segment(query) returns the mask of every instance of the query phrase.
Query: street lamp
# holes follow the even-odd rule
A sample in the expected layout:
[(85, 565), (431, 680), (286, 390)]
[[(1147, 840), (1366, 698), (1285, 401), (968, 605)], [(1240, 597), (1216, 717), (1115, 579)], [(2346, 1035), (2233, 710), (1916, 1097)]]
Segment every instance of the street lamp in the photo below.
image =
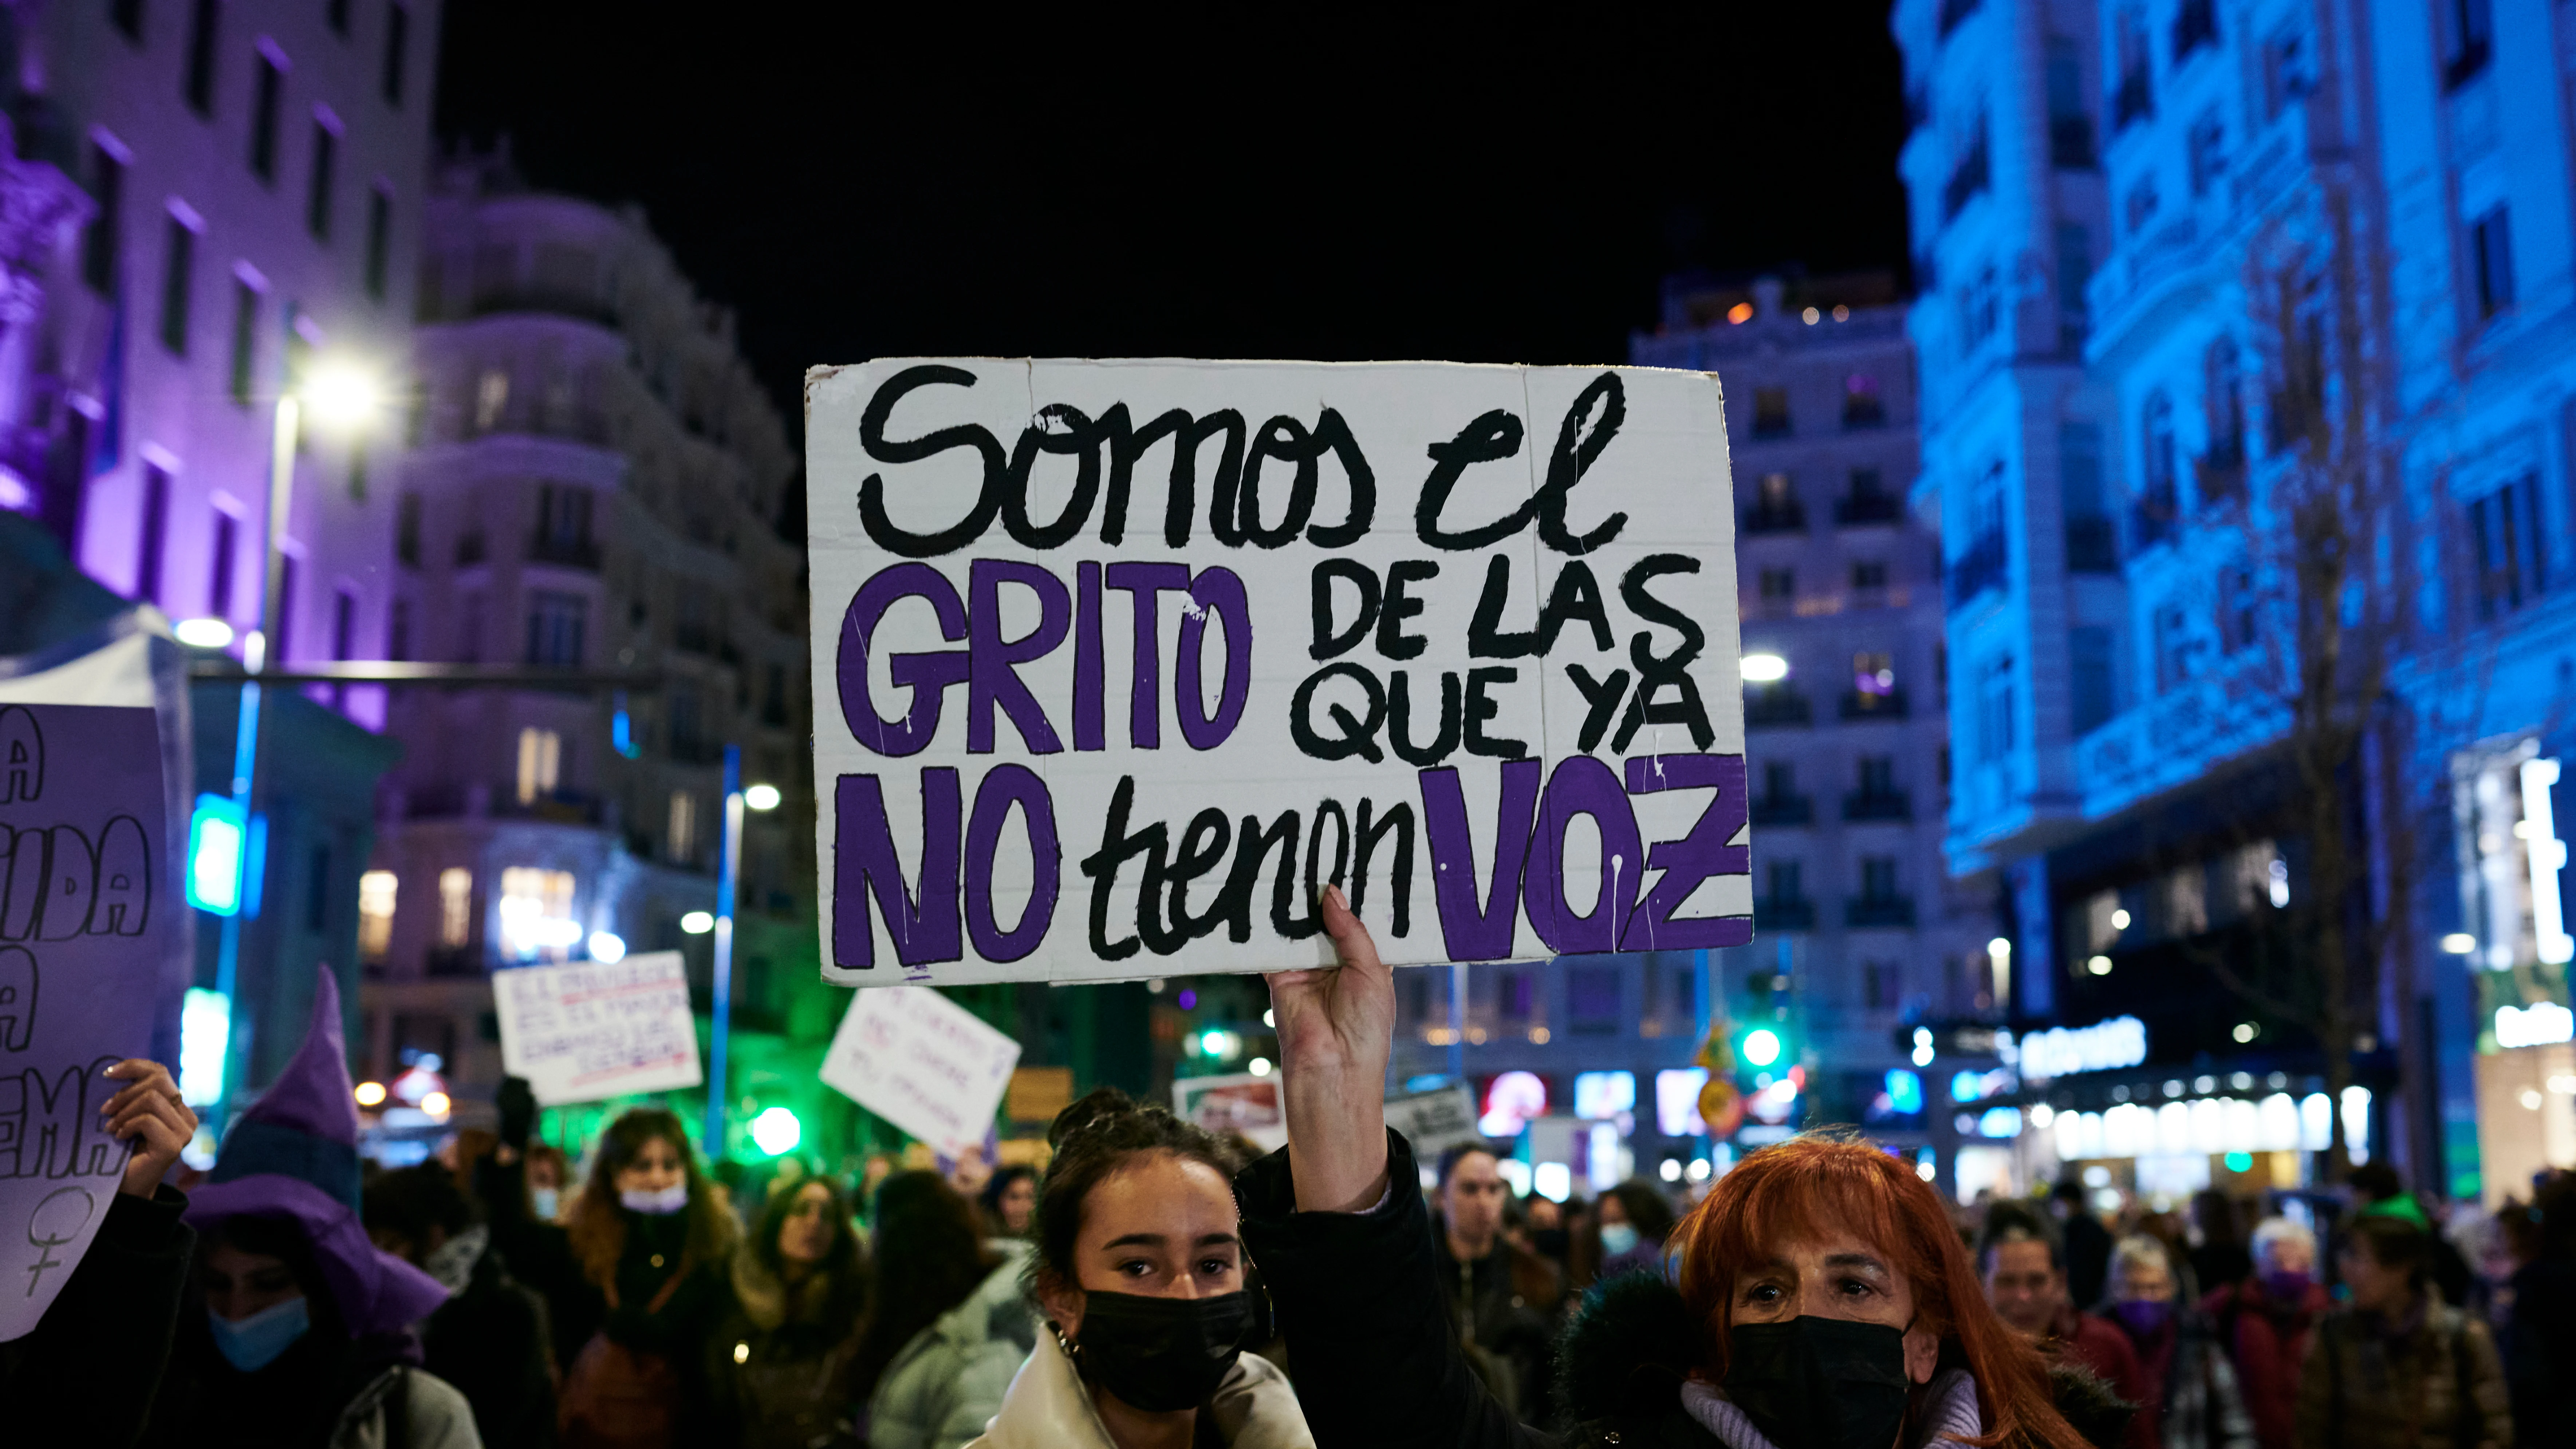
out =
[[(304, 410), (310, 406), (318, 422), (337, 431), (360, 427), (381, 403), (382, 391), (374, 376), (343, 357), (318, 361), (280, 391), (273, 411), (268, 498), (260, 533), (263, 560), (260, 629), (243, 640), (244, 679), (239, 700), (231, 797), (237, 819), (250, 821), (262, 693), (260, 678), (283, 627), (285, 556), (279, 547), (281, 527), (291, 505), (295, 458), (301, 442)], [(227, 1039), (235, 1048), (247, 1047), (237, 995), (242, 913), (238, 908), (222, 918), (216, 989), (228, 1017)], [(189, 643), (220, 648), (232, 642), (229, 623), (219, 620), (192, 620), (177, 632)], [(233, 900), (245, 900), (256, 851), (244, 848), (236, 853)], [(230, 1062), (223, 1078), (224, 1096), (229, 1096)], [(248, 1052), (235, 1049), (232, 1061), (244, 1061)]]
[(742, 831), (745, 809), (766, 812), (777, 808), (783, 798), (777, 786), (764, 783), (742, 786), (739, 746), (727, 744), (724, 759), (724, 805), (717, 908), (711, 923), (714, 935), (710, 1035), (709, 1090), (702, 1138), (703, 1150), (711, 1161), (721, 1157), (724, 1150), (723, 1122), (726, 1093), (731, 991), (730, 973)]

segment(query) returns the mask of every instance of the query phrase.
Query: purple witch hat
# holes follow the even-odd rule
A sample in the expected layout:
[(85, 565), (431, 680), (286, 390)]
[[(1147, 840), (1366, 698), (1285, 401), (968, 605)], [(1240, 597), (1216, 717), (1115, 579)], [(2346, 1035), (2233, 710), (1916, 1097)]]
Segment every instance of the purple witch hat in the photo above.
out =
[(284, 1217), (301, 1225), (343, 1321), (355, 1336), (392, 1331), (425, 1317), (445, 1301), (448, 1293), (435, 1279), (406, 1262), (375, 1249), (360, 1219), (361, 1179), (357, 1143), (359, 1124), (345, 1053), (339, 993), (329, 970), (319, 969), (310, 1027), (295, 1055), (267, 1092), (228, 1131), (209, 1179), (194, 1192), (184, 1217), (200, 1227), (237, 1216)]

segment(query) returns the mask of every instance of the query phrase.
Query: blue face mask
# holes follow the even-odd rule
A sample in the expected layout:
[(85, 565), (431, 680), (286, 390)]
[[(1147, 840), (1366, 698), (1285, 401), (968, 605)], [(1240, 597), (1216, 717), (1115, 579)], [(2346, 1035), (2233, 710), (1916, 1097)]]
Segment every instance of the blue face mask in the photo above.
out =
[(266, 1367), (308, 1332), (310, 1324), (307, 1300), (300, 1295), (238, 1320), (225, 1320), (208, 1309), (208, 1318), (216, 1348), (235, 1369), (248, 1374)]
[(552, 1187), (531, 1188), (532, 1209), (536, 1218), (541, 1221), (551, 1222), (555, 1219), (559, 1206), (559, 1189)]
[(1615, 1256), (1629, 1252), (1636, 1248), (1639, 1242), (1639, 1231), (1631, 1224), (1603, 1224), (1599, 1230), (1600, 1244), (1605, 1255)]

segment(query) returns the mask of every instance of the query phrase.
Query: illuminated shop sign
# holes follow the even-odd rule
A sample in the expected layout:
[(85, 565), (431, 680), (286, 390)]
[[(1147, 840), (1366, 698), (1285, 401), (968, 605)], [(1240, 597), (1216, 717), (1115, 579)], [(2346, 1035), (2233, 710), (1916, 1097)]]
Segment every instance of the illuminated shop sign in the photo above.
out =
[(2132, 1067), (2143, 1063), (2149, 1054), (2145, 1024), (2134, 1016), (2122, 1016), (2081, 1028), (2055, 1028), (2022, 1036), (2019, 1045), (2021, 1075), (2027, 1079), (2042, 1080), (2088, 1072)]

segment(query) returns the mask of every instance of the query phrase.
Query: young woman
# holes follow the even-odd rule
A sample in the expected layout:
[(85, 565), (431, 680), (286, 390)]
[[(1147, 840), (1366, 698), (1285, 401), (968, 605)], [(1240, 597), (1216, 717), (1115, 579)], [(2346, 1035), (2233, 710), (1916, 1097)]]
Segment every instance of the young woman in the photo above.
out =
[(559, 1413), (564, 1448), (695, 1445), (707, 1436), (711, 1423), (701, 1348), (725, 1302), (724, 1276), (737, 1233), (731, 1213), (717, 1201), (691, 1155), (686, 1126), (667, 1108), (634, 1108), (617, 1118), (603, 1135), (588, 1182), (569, 1213), (569, 1244), (595, 1305), (598, 1328), (566, 1368)]
[(395, 1442), (417, 1449), (476, 1449), (480, 1442), (468, 1402), (456, 1389), (417, 1367), (420, 1350), (408, 1327), (447, 1302), (447, 1291), (426, 1273), (372, 1246), (360, 1219), (359, 1125), (345, 1059), (338, 992), (327, 970), (319, 975), (309, 1033), (279, 1078), (232, 1128), (208, 1177), (184, 1214), (200, 1233), (190, 1292), (144, 1439), (149, 1446), (259, 1446), (268, 1449), (368, 1449)]
[[(1937, 1196), (1908, 1166), (1864, 1143), (1808, 1137), (1749, 1155), (1678, 1229), (1679, 1284), (1640, 1274), (1603, 1286), (1569, 1334), (1562, 1356), (1567, 1412), (1582, 1443), (1725, 1444), (1731, 1449), (1877, 1449), (1971, 1442), (2014, 1449), (2083, 1449), (2084, 1439), (2053, 1403), (2049, 1369), (1985, 1304), (1974, 1269)], [(1238, 1179), (1245, 1236), (1278, 1304), (1307, 1414), (1321, 1442), (1478, 1446), (1544, 1445), (1559, 1441), (1517, 1423), (1476, 1384), (1442, 1319), (1427, 1223), (1410, 1148), (1385, 1128), (1382, 1101), (1395, 1010), (1391, 974), (1337, 888), (1322, 903), (1340, 967), (1272, 975), (1292, 1150), (1257, 1162)]]
[(954, 1449), (981, 1433), (1034, 1339), (1034, 1328), (1017, 1283), (1027, 1247), (1006, 1239), (986, 1244), (973, 1204), (938, 1174), (913, 1170), (888, 1177), (876, 1198), (877, 1309), (856, 1357), (855, 1390), (869, 1405), (862, 1433), (873, 1449)]
[(2504, 1449), (2515, 1443), (2509, 1402), (2498, 1354), (2484, 1324), (2442, 1303), (2431, 1287), (2432, 1238), (2411, 1198), (2400, 1198), (2361, 1211), (2348, 1229), (2336, 1263), (2350, 1292), (2349, 1302), (2327, 1313), (2311, 1340), (2298, 1391), (2296, 1442), (2300, 1449)]
[(1676, 1214), (1660, 1190), (1641, 1179), (1630, 1178), (1603, 1194), (1598, 1204), (1596, 1234), (1599, 1253), (1597, 1276), (1603, 1280), (1641, 1269), (1661, 1268), (1665, 1246), (1676, 1224)]
[(773, 1196), (753, 1236), (734, 1254), (729, 1275), (732, 1305), (707, 1344), (718, 1418), (733, 1426), (741, 1449), (856, 1449), (854, 1370), (869, 1294), (869, 1268), (844, 1196), (830, 1179), (810, 1177)]
[(1037, 1173), (1024, 1163), (1000, 1167), (987, 1182), (978, 1198), (989, 1236), (998, 1238), (1027, 1239), (1034, 1220), (1037, 1197)]
[(1113, 1088), (1101, 1088), (1065, 1109), (1049, 1130), (1054, 1153), (1037, 1207), (1037, 1252), (1028, 1280), (1050, 1330), (1019, 1371), (979, 1449), (1183, 1449), (1212, 1443), (1231, 1449), (1311, 1449), (1313, 1440), (1283, 1372), (1243, 1348), (1267, 1336), (1263, 1295), (1248, 1283), (1228, 1175), (1235, 1161), (1210, 1134), (1159, 1107), (1138, 1105)]

